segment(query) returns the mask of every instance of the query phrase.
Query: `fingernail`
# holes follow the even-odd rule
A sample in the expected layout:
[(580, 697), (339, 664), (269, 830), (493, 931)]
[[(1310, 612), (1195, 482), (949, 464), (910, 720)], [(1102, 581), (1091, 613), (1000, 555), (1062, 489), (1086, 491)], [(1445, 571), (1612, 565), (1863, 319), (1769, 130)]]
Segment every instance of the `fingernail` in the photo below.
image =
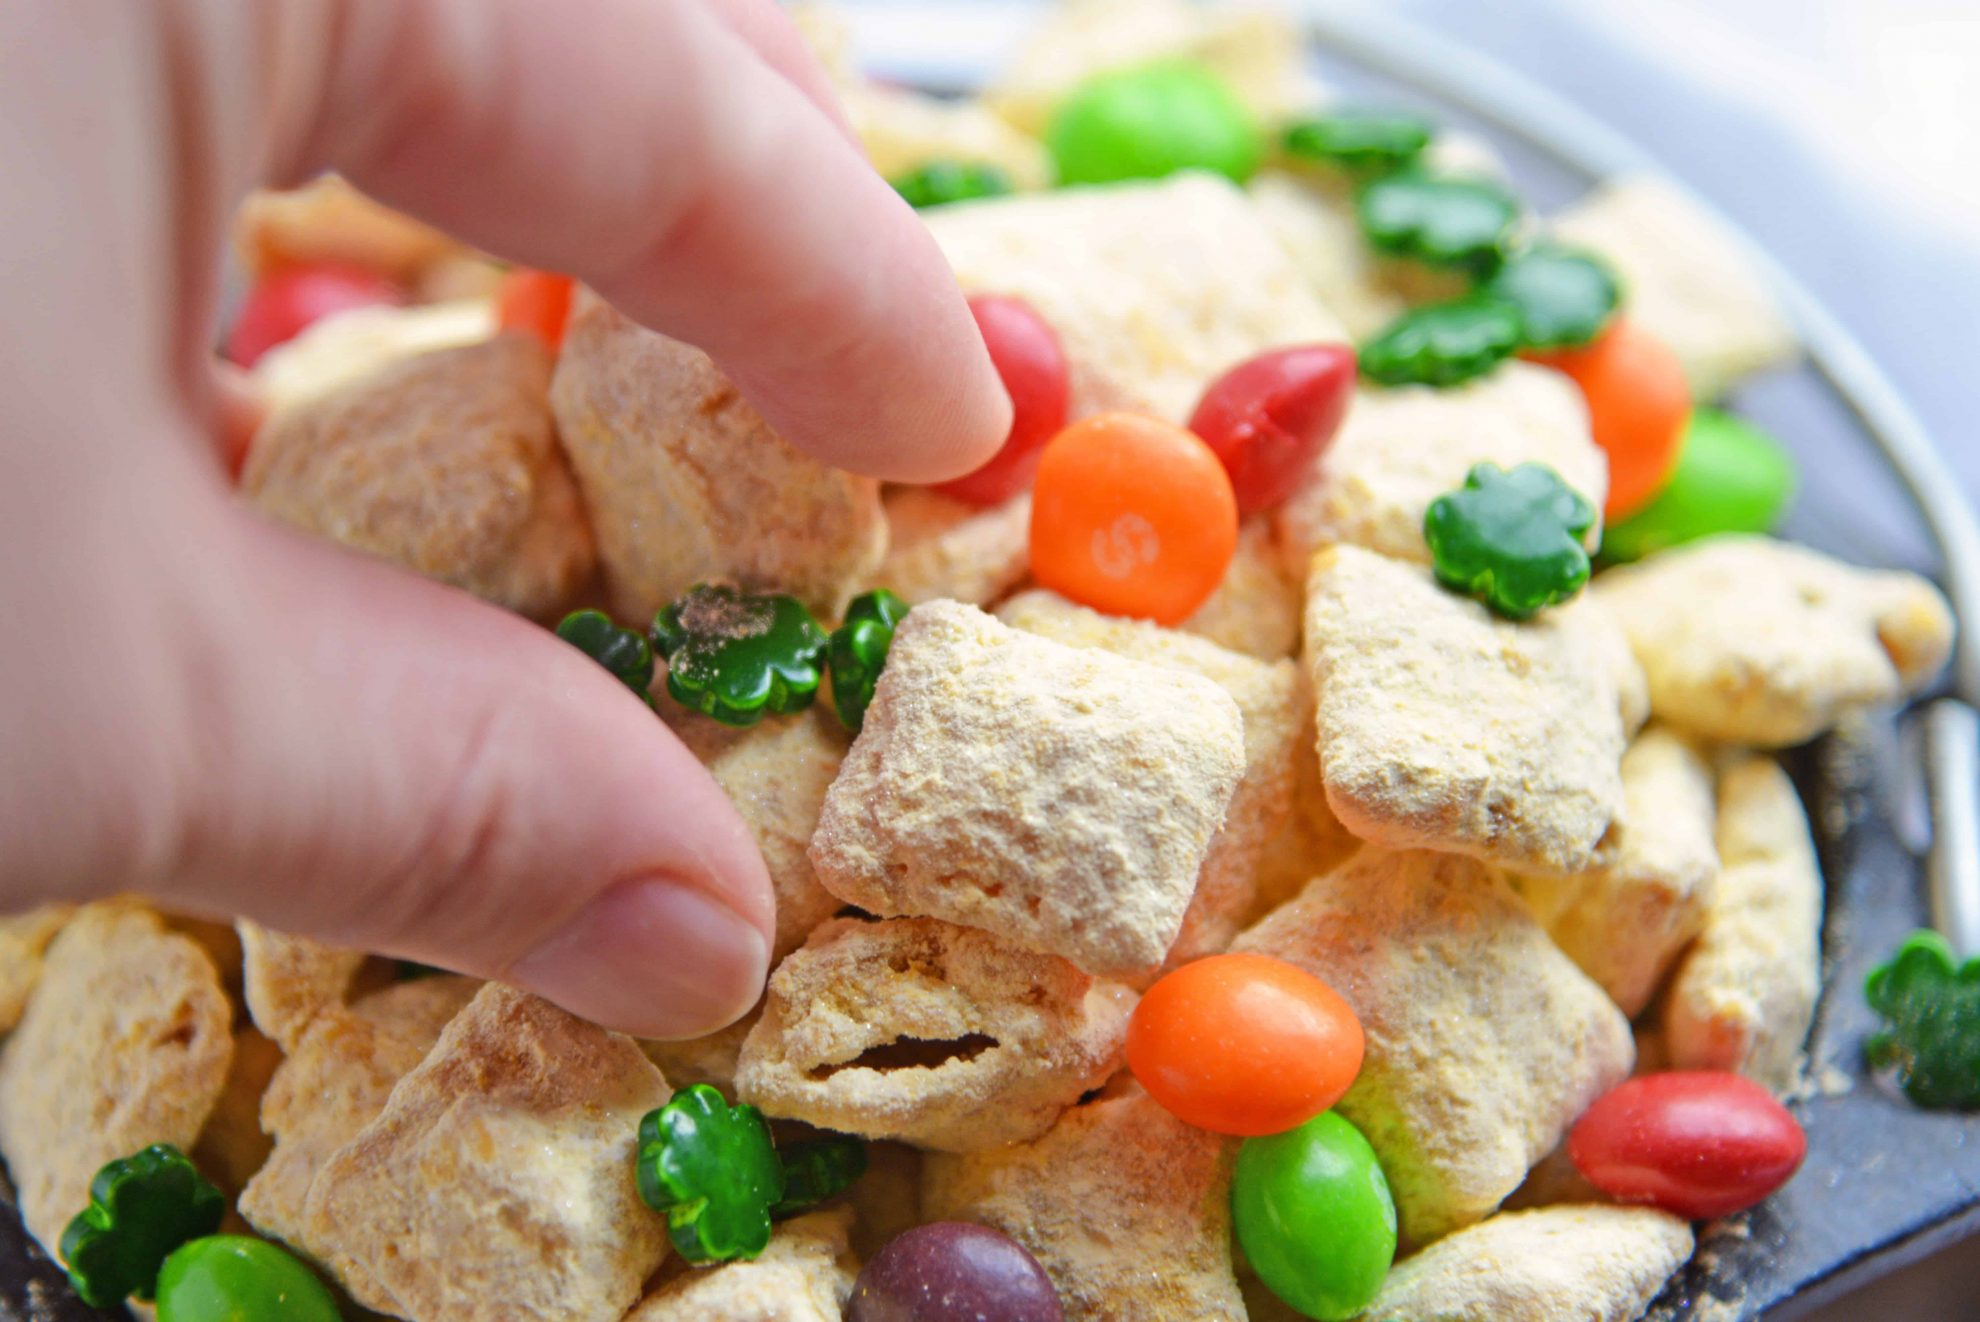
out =
[(509, 979), (575, 1013), (610, 1028), (647, 1038), (685, 1038), (711, 1032), (739, 1018), (759, 999), (767, 972), (768, 946), (761, 932), (732, 909), (700, 889), (674, 880), (649, 878), (619, 883), (600, 895), (566, 925), (510, 968)]

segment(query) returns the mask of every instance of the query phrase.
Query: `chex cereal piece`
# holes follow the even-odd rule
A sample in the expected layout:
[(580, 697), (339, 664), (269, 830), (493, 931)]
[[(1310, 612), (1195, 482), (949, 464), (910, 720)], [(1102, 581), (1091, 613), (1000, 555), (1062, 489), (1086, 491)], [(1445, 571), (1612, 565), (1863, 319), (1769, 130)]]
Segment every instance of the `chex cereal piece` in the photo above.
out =
[(645, 620), (700, 581), (731, 580), (745, 589), (790, 592), (822, 615), (835, 616), (856, 587), (870, 580), (885, 551), (886, 526), (875, 481), (826, 467), (783, 441), (702, 352), (638, 326), (600, 300), (581, 294), (570, 321), (550, 393), (560, 432), (584, 495), (617, 614), (626, 620)]
[(761, 1016), (761, 1002), (751, 1012), (721, 1029), (697, 1038), (670, 1040), (640, 1040), (641, 1049), (677, 1091), (698, 1083), (716, 1087), (731, 1103), (735, 1100), (736, 1074), (743, 1043)]
[(482, 343), (498, 333), (494, 305), (488, 298), (466, 298), (409, 306), (365, 306), (331, 314), (305, 328), (299, 335), (268, 350), (254, 365), (250, 374), (257, 395), (271, 416), (323, 398), (397, 364), (428, 353)]
[(1594, 250), (1611, 261), (1624, 282), (1626, 314), (1675, 351), (1698, 399), (1712, 401), (1748, 374), (1784, 365), (1798, 356), (1798, 342), (1759, 273), (1734, 237), (1674, 186), (1651, 175), (1616, 178), (1552, 218), (1551, 229), (1562, 241)]
[[(394, 1085), (423, 1061), (446, 1026), (473, 997), (481, 984), (464, 977), (434, 976), (394, 985), (364, 997), (348, 1007), (334, 1007), (314, 1020), (272, 1077), (261, 1101), (260, 1124), (274, 1143), (273, 1150), (242, 1191), (238, 1210), (256, 1230), (287, 1242), (312, 1257), (323, 1257), (304, 1232), (304, 1213), (310, 1186), (323, 1165), (382, 1111)], [(344, 1263), (342, 1272), (349, 1289), (377, 1299), (383, 1293), (355, 1263)]]
[(1244, 727), (1245, 765), (1220, 828), (1209, 846), (1182, 929), (1164, 964), (1170, 966), (1225, 949), (1251, 916), (1256, 904), (1258, 867), (1267, 842), (1283, 832), (1290, 821), (1296, 748), (1309, 740), (1309, 708), (1296, 666), (1289, 660), (1268, 663), (1224, 649), (1202, 639), (1142, 621), (1103, 615), (1041, 589), (1011, 598), (996, 611), (999, 618), (1014, 627), (1073, 646), (1094, 647), (1137, 660), (1185, 669), (1223, 686), (1237, 705)]
[(1772, 759), (1755, 756), (1736, 762), (1720, 774), (1717, 838), (1721, 869), (1702, 931), (1673, 978), (1663, 1022), (1673, 1068), (1737, 1071), (1780, 1093), (1793, 1085), (1820, 985), (1820, 934), (1824, 888), (1806, 817), (1792, 783)]
[(709, 1268), (688, 1268), (658, 1284), (628, 1316), (624, 1322), (839, 1322), (857, 1276), (858, 1264), (849, 1246), (853, 1209), (840, 1207), (805, 1215), (777, 1225), (764, 1252), (753, 1260), (734, 1261)]
[(1595, 864), (1599, 846), (1624, 807), (1619, 764), (1626, 742), (1610, 649), (1598, 637), (1613, 621), (1577, 600), (1522, 624), (1500, 619), (1480, 604), (1439, 588), (1427, 571), (1343, 545), (1317, 555), (1310, 578), (1306, 620), (1308, 664), (1317, 700), (1318, 750), (1328, 803), (1348, 831), (1385, 847), (1445, 849), (1524, 871), (1581, 872)]
[(230, 1197), (237, 1196), (270, 1155), (272, 1140), (260, 1126), (261, 1101), (276, 1070), (284, 1060), (282, 1047), (251, 1025), (243, 1025), (235, 1032), (230, 1067), (221, 1092), (189, 1155), (200, 1169)]
[(1499, 1215), (1452, 1235), (1394, 1266), (1373, 1302), (1359, 1316), (1359, 1322), (1553, 1322), (1569, 1318), (1584, 1322), (1633, 1322), (1692, 1253), (1694, 1236), (1688, 1222), (1652, 1208), (1598, 1205), (1563, 1206)]
[(1068, 1322), (1135, 1322), (1142, 1319), (1189, 1319), (1193, 1322), (1242, 1322), (1246, 1315), (1233, 1272), (1228, 1192), (1237, 1149), (1236, 1141), (1183, 1124), (1132, 1084), (1067, 1112), (1049, 1132), (1033, 1142), (965, 1156), (929, 1156), (924, 1173), (924, 1215), (930, 1219), (970, 1220), (997, 1228), (1023, 1244), (1046, 1270), (1060, 1296)]
[(272, 931), (244, 918), (235, 923), (243, 951), (244, 1000), (255, 1025), (289, 1052), (319, 1013), (343, 1003), (367, 957), (364, 952), (327, 946), (311, 939)]
[[(1487, 462), (1508, 469), (1530, 462), (1546, 465), (1599, 510), (1607, 492), (1607, 461), (1590, 434), (1586, 408), (1571, 381), (1548, 369), (1513, 361), (1474, 382), (1452, 389), (1417, 386), (1359, 389), (1340, 432), (1322, 454), (1305, 483), (1278, 509), (1277, 529), (1289, 567), (1302, 570), (1316, 549), (1343, 542), (1405, 561), (1431, 563), (1423, 528), (1426, 510), (1440, 496), (1462, 486), (1473, 466)], [(1599, 541), (1599, 528), (1590, 528), (1590, 549)]]
[(1404, 1240), (1424, 1244), (1489, 1215), (1595, 1098), (1628, 1075), (1634, 1051), (1628, 1022), (1604, 993), (1557, 950), (1524, 904), (1501, 879), (1477, 862), (1455, 855), (1366, 849), (1241, 936), (1233, 948), (1275, 955), (1315, 974), (1344, 997), (1360, 1017), (1368, 1045), (1360, 1075), (1336, 1109), (1361, 1129), (1380, 1159), (1393, 1193)]
[(320, 262), (354, 265), (384, 274), (410, 285), (427, 266), (463, 250), (459, 240), (372, 199), (336, 175), (321, 175), (297, 189), (257, 191), (244, 200), (234, 221), (234, 244), (245, 268), (258, 275), (281, 267)]
[(880, 915), (918, 914), (983, 928), (1022, 948), (1064, 956), (1095, 975), (1132, 974), (1160, 964), (1179, 932), (1211, 838), (1221, 824), (1244, 765), (1243, 725), (1236, 705), (1222, 688), (1201, 676), (1088, 648), (1072, 648), (1010, 628), (970, 606), (940, 600), (916, 607), (900, 624), (862, 731), (827, 796), (810, 854), (821, 883), (843, 900)]
[(1269, 519), (1262, 516), (1243, 523), (1234, 556), (1222, 582), (1200, 608), (1177, 628), (1229, 649), (1268, 661), (1292, 656), (1299, 648), (1304, 576), (1288, 573)]
[[(1342, 825), (1328, 804), (1313, 738), (1300, 737), (1294, 752), (1294, 780), (1291, 818), (1287, 828), (1270, 839), (1262, 856), (1255, 885), (1255, 906), (1251, 922), (1295, 897), (1312, 880), (1332, 870), (1363, 846), (1361, 841)], [(1302, 674), (1301, 701), (1310, 718), (1313, 703), (1310, 680)]]
[(511, 1322), (536, 1318), (573, 1322), (619, 1322), (667, 1251), (665, 1224), (638, 1199), (633, 1161), (639, 1118), (668, 1099), (670, 1088), (632, 1040), (591, 1025), (527, 993), (489, 983), (447, 1027), (426, 1059), (394, 1087), (381, 1113), (321, 1166), (307, 1196), (302, 1235), (365, 1307), (436, 1322)]
[(1625, 817), (1600, 866), (1586, 874), (1564, 877), (1516, 877), (1515, 884), (1560, 948), (1632, 1018), (1644, 1009), (1675, 957), (1701, 930), (1720, 866), (1714, 840), (1716, 809), (1714, 772), (1703, 756), (1687, 740), (1663, 727), (1652, 727), (1639, 736), (1622, 758)]
[(0, 919), (0, 1033), (9, 1032), (18, 1024), (33, 990), (40, 978), (45, 950), (73, 914), (75, 906), (64, 904), (47, 904)]
[(544, 615), (560, 608), (591, 572), (595, 558), (586, 517), (557, 439), (548, 403), (550, 364), (542, 345), (530, 336), (506, 335), (478, 344), (423, 354), (381, 369), (319, 399), (278, 411), (253, 440), (242, 488), (256, 507), (286, 522), (413, 569), (525, 614)]
[(206, 952), (190, 938), (168, 931), (157, 914), (129, 901), (109, 901), (81, 907), (46, 949), (42, 973), (19, 1024), (0, 1052), (0, 1142), (28, 1229), (52, 1255), (66, 1223), (89, 1202), (91, 1179), (103, 1165), (155, 1143), (167, 1143), (189, 1152), (225, 1086), (232, 1053), (232, 1007)]
[(1401, 294), (1384, 277), (1384, 264), (1362, 236), (1349, 193), (1292, 173), (1265, 170), (1253, 179), (1247, 189), (1262, 220), (1288, 253), (1319, 304), (1357, 341), (1376, 334), (1406, 308)]
[(942, 597), (987, 607), (1023, 581), (1029, 569), (1029, 532), (1031, 501), (1028, 492), (986, 509), (974, 506), (924, 487), (896, 487), (885, 493), (884, 501), (889, 527), (889, 551), (874, 580), (914, 605)]
[(1797, 745), (1829, 730), (1847, 713), (1916, 693), (1936, 676), (1950, 653), (1954, 625), (1950, 610), (1938, 589), (1916, 574), (1858, 569), (1808, 548), (1759, 536), (1720, 536), (1679, 547), (1599, 576), (1595, 591), (1620, 620), (1648, 677), (1652, 707), (1660, 719), (1710, 739), (1752, 747)]
[(827, 923), (773, 973), (761, 1019), (744, 1043), (735, 1078), (739, 1095), (771, 1116), (802, 1120), (821, 1127), (949, 1151), (968, 1151), (1034, 1138), (1083, 1093), (1104, 1081), (1122, 1063), (1126, 1020), (1134, 998), (1122, 985), (1092, 979), (1061, 958), (1014, 949), (990, 934), (922, 917), (871, 922), (843, 919)]
[(1003, 172), (1017, 190), (1030, 191), (1049, 186), (1054, 171), (1048, 153), (1038, 140), (1018, 130), (977, 101), (940, 98), (913, 90), (860, 79), (839, 93), (847, 118), (875, 168), (884, 178), (894, 179), (935, 162), (953, 162), (994, 167)]
[(1072, 418), (1121, 408), (1179, 422), (1186, 419), (1204, 388), (1227, 368), (1271, 347), (1343, 338), (1242, 191), (1218, 176), (1191, 172), (1158, 182), (1090, 187), (948, 205), (927, 212), (926, 220), (965, 289), (1017, 296), (1031, 305), (1056, 333), (1068, 359)]

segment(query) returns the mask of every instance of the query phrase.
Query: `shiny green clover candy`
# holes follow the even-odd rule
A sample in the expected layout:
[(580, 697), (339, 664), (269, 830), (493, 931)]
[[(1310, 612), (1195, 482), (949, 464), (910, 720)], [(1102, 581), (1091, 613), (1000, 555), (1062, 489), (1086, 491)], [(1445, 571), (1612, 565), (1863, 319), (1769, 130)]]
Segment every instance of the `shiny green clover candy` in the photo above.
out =
[(1531, 349), (1558, 349), (1585, 345), (1593, 341), (1608, 324), (1619, 306), (1622, 291), (1616, 274), (1604, 260), (1590, 253), (1553, 244), (1540, 244), (1512, 255), (1483, 287), (1485, 292), (1517, 308), (1521, 317), (1521, 347)]
[(1342, 107), (1292, 124), (1283, 135), (1284, 148), (1293, 158), (1325, 163), (1365, 176), (1392, 172), (1414, 163), (1431, 142), (1436, 128), (1430, 119), (1411, 112), (1370, 107)]
[(756, 1258), (770, 1239), (772, 1209), (786, 1197), (786, 1175), (760, 1111), (748, 1105), (730, 1106), (713, 1086), (697, 1084), (680, 1091), (665, 1105), (646, 1114), (639, 1125), (635, 1179), (643, 1202), (667, 1216), (670, 1240), (685, 1260), (695, 1263)]
[(1597, 520), (1595, 507), (1546, 466), (1528, 462), (1508, 471), (1486, 462), (1472, 467), (1463, 487), (1436, 498), (1426, 512), (1424, 528), (1438, 581), (1477, 599), (1501, 616), (1521, 621), (1576, 594), (1590, 578), (1591, 563), (1582, 541)]
[(936, 207), (958, 202), (1005, 195), (1013, 192), (1013, 183), (1008, 174), (997, 166), (957, 160), (935, 160), (889, 180), (890, 185), (917, 210)]
[(807, 609), (793, 597), (776, 594), (746, 594), (731, 587), (699, 585), (657, 614), (652, 632), (654, 650), (668, 661), (667, 690), (680, 703), (732, 726), (754, 725), (765, 713), (787, 714), (806, 709), (814, 700), (821, 681), (828, 636)]
[(1282, 1301), (1308, 1318), (1337, 1322), (1356, 1316), (1374, 1298), (1389, 1270), (1397, 1245), (1397, 1214), (1384, 1174), (1370, 1144), (1352, 1124), (1330, 1110), (1285, 1133), (1246, 1139), (1240, 1147), (1232, 1187), (1233, 1228), (1245, 1255), (1262, 1282)]
[(596, 610), (579, 610), (566, 615), (555, 630), (558, 636), (584, 652), (643, 698), (647, 698), (654, 674), (654, 657), (648, 639), (637, 631), (618, 627), (606, 614)]
[(1062, 186), (1164, 177), (1188, 169), (1208, 170), (1242, 183), (1258, 170), (1263, 150), (1261, 131), (1246, 106), (1219, 76), (1200, 63), (1187, 60), (1165, 60), (1100, 74), (1079, 85), (1055, 111), (1045, 135)]
[(849, 1135), (832, 1134), (821, 1138), (799, 1142), (779, 1150), (786, 1180), (784, 1196), (772, 1207), (772, 1216), (780, 1219), (803, 1211), (843, 1191), (864, 1173), (869, 1162), (865, 1140)]
[(1498, 269), (1522, 212), (1520, 202), (1507, 188), (1491, 180), (1440, 175), (1413, 169), (1377, 178), (1362, 186), (1355, 204), (1363, 235), (1378, 252), (1439, 267), (1460, 269), (1481, 278)]
[(828, 657), (835, 707), (842, 722), (856, 734), (860, 729), (891, 646), (895, 629), (911, 607), (891, 590), (879, 589), (857, 596), (849, 606), (843, 624), (829, 636)]
[(1454, 301), (1425, 305), (1405, 312), (1359, 349), (1359, 368), (1365, 378), (1387, 386), (1420, 385), (1451, 387), (1489, 372), (1518, 351), (1521, 321), (1515, 307), (1488, 296), (1474, 294)]
[(1605, 529), (1600, 553), (1606, 561), (1627, 562), (1694, 540), (1721, 533), (1759, 533), (1772, 531), (1790, 502), (1796, 485), (1796, 464), (1780, 443), (1745, 421), (1718, 410), (1698, 406), (1691, 415), (1674, 470), (1661, 491), (1647, 505)]
[(153, 1298), (162, 1265), (175, 1248), (217, 1230), (226, 1208), (226, 1199), (176, 1147), (158, 1143), (102, 1167), (91, 1182), (89, 1204), (69, 1222), (60, 1239), (60, 1252), (75, 1290), (91, 1307), (112, 1308), (131, 1296), (145, 1301)]
[(1866, 1042), (1866, 1054), (1874, 1069), (1894, 1069), (1907, 1095), (1920, 1107), (1955, 1110), (1980, 1110), (1980, 957), (1956, 963), (1950, 946), (1937, 933), (1922, 930), (1908, 937), (1890, 961), (1872, 971), (1866, 983), (1866, 997), (1872, 1010), (1884, 1019), (1885, 1027)]

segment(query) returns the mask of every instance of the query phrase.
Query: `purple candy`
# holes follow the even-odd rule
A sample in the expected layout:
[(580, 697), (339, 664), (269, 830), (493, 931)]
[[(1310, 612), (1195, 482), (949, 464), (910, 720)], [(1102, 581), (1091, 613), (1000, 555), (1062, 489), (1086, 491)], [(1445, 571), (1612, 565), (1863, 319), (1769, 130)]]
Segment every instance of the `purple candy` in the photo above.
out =
[(861, 1270), (845, 1315), (846, 1322), (1063, 1322), (1064, 1313), (1051, 1281), (1037, 1261), (1019, 1243), (993, 1229), (965, 1222), (938, 1222), (910, 1229), (887, 1243)]

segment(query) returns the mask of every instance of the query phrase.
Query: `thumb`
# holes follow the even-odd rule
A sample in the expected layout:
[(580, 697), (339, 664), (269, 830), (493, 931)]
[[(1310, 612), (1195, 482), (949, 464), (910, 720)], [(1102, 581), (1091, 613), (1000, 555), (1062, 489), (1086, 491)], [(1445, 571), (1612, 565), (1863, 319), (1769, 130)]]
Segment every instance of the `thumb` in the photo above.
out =
[(244, 913), (275, 928), (518, 984), (606, 1026), (650, 1038), (709, 1032), (743, 1014), (762, 991), (774, 906), (761, 858), (740, 819), (705, 770), (635, 696), (590, 659), (544, 630), (458, 593), (233, 512), (225, 527), (242, 580), (201, 603), (208, 638), (249, 641), (216, 648), (219, 692), (205, 699), (219, 726), (204, 743), (187, 838), (173, 876), (174, 898), (220, 912)]

